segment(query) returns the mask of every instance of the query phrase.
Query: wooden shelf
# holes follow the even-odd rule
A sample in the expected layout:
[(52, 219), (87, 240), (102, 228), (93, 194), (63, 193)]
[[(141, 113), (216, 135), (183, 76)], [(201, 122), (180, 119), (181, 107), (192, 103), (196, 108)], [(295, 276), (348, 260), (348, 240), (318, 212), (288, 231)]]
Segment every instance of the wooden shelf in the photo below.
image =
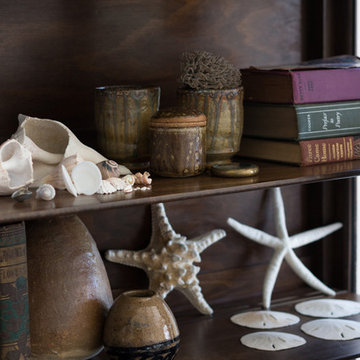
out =
[[(259, 307), (240, 304), (223, 305), (214, 309), (214, 316), (188, 315), (177, 316), (180, 332), (181, 340), (179, 353), (176, 357), (177, 360), (217, 360), (221, 359), (232, 360), (261, 360), (265, 358), (269, 360), (286, 360), (290, 359), (303, 360), (329, 360), (352, 359), (360, 355), (360, 344), (359, 339), (347, 341), (329, 341), (314, 338), (303, 333), (300, 329), (302, 324), (315, 318), (299, 315), (294, 308), (295, 303), (310, 299), (323, 297), (317, 293), (309, 293), (302, 296), (293, 294), (278, 301), (272, 305), (272, 310), (288, 312), (300, 317), (300, 323), (285, 328), (275, 329), (275, 331), (282, 331), (301, 336), (306, 340), (306, 344), (301, 347), (282, 351), (273, 352), (261, 351), (248, 348), (240, 343), (240, 339), (243, 335), (260, 330), (246, 328), (235, 325), (230, 321), (230, 317), (236, 313), (262, 309)], [(345, 292), (339, 292), (335, 298), (360, 301), (360, 296)], [(101, 360), (108, 360), (107, 354), (103, 353), (94, 359)], [(345, 318), (360, 321), (360, 315)]]
[(17, 202), (9, 197), (0, 198), (0, 223), (7, 223), (44, 217), (75, 213), (92, 210), (100, 210), (112, 208), (147, 204), (216, 195), (234, 193), (287, 185), (300, 184), (345, 178), (360, 175), (360, 160), (308, 167), (287, 166), (274, 163), (259, 163), (260, 170), (258, 176), (246, 178), (223, 178), (212, 176), (208, 173), (203, 175), (189, 178), (154, 178), (151, 190), (141, 191), (136, 191), (129, 193), (118, 192), (110, 195), (79, 196), (75, 198), (66, 191), (58, 191), (55, 199), (49, 202), (38, 200), (33, 197), (22, 203)]

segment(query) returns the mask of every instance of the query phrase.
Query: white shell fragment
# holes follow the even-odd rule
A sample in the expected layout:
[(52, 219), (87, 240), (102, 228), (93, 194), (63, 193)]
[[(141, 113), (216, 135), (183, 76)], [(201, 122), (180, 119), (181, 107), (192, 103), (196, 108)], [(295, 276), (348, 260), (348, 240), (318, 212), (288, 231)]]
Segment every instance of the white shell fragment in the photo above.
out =
[(329, 318), (334, 318), (345, 317), (353, 315), (360, 313), (360, 303), (354, 301), (339, 299), (317, 299), (315, 300), (310, 300), (299, 303), (295, 305), (295, 310), (301, 314), (314, 317)]
[(26, 149), (17, 141), (11, 138), (0, 145), (0, 195), (10, 195), (15, 191), (33, 183), (33, 170), (31, 153)]
[(64, 166), (69, 174), (71, 174), (73, 168), (78, 164), (84, 160), (80, 155), (76, 154), (63, 159), (51, 172), (51, 173), (39, 180), (35, 185), (47, 184), (51, 184), (55, 189), (62, 190), (66, 189), (62, 168), (60, 167)]
[(101, 173), (99, 169), (93, 162), (89, 161), (83, 161), (74, 167), (71, 173), (71, 177), (78, 194), (92, 195), (96, 193), (100, 187), (102, 181), (102, 177)]
[(252, 348), (260, 350), (271, 351), (276, 351), (288, 349), (301, 346), (305, 344), (306, 340), (299, 336), (287, 333), (281, 332), (268, 332), (257, 332), (245, 335), (240, 339), (241, 343), (246, 346)]
[(288, 313), (266, 310), (260, 311), (253, 311), (241, 313), (232, 316), (230, 320), (234, 323), (238, 325), (250, 328), (261, 329), (271, 329), (283, 327), (293, 325), (300, 321), (299, 317)]
[(110, 194), (115, 192), (118, 190), (109, 182), (111, 181), (106, 180), (102, 180), (99, 189), (97, 191), (98, 194)]
[(77, 197), (77, 191), (74, 185), (68, 172), (65, 167), (66, 166), (61, 165), (61, 169), (63, 176), (65, 186), (68, 192), (70, 192), (73, 196)]
[(56, 192), (55, 188), (52, 185), (48, 184), (42, 184), (36, 191), (36, 198), (49, 201), (55, 198)]
[(301, 330), (308, 335), (321, 339), (328, 340), (349, 340), (353, 339), (360, 338), (360, 322), (355, 321), (351, 320), (337, 319), (318, 319), (306, 323), (301, 326)]

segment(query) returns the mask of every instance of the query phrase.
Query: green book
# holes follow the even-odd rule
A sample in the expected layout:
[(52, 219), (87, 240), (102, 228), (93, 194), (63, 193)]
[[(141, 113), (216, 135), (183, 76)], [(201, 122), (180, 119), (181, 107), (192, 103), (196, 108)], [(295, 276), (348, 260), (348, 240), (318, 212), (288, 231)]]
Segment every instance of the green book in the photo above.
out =
[(290, 140), (300, 140), (324, 138), (354, 135), (360, 134), (360, 100), (356, 101), (338, 102), (310, 104), (284, 104), (244, 103), (244, 135), (249, 136), (268, 138)]

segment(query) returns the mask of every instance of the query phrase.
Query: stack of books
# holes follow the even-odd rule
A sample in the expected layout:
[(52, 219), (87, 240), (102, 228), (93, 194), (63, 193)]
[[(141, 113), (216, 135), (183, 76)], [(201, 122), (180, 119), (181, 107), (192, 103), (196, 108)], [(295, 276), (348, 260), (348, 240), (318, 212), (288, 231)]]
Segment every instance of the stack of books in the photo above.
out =
[(239, 155), (245, 157), (283, 162), (305, 166), (356, 159), (360, 157), (360, 59), (353, 56), (341, 56), (292, 65), (268, 68), (248, 68), (242, 70), (244, 89), (244, 130)]

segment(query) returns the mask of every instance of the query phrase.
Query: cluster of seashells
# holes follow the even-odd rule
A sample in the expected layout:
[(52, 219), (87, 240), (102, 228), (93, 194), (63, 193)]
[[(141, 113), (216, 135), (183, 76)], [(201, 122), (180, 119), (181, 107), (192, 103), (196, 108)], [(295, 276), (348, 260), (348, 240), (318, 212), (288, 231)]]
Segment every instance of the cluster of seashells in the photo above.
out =
[(32, 196), (32, 192), (27, 188), (36, 188), (36, 199), (51, 200), (56, 196), (56, 190), (66, 190), (74, 196), (82, 194), (86, 195), (99, 194), (109, 194), (118, 191), (130, 192), (138, 189), (145, 190), (149, 189), (152, 181), (149, 172), (132, 174), (126, 167), (106, 158), (91, 148), (81, 143), (71, 131), (63, 123), (53, 120), (41, 119), (23, 115), (19, 115), (19, 127), (12, 137), (0, 145), (0, 195), (10, 195), (18, 201), (23, 201)]

